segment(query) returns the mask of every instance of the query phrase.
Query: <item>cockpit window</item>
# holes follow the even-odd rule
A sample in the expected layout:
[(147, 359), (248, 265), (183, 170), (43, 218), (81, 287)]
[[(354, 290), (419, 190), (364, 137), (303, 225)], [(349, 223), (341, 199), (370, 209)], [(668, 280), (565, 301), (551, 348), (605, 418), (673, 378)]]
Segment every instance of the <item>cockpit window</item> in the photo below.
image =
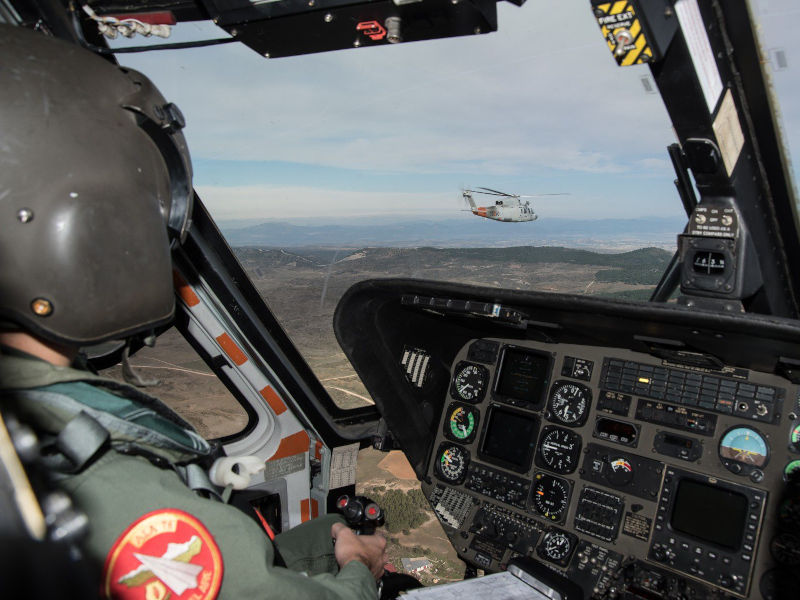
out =
[[(619, 68), (601, 35), (588, 3), (551, 1), (522, 7), (499, 3), (499, 33), (267, 60), (243, 45), (232, 44), (174, 52), (117, 55), (122, 63), (146, 72), (187, 117), (186, 135), (193, 155), (196, 189), (260, 292), (338, 405), (348, 409), (372, 402), (333, 338), (332, 318), (337, 301), (352, 283), (375, 277), (412, 277), (505, 288), (648, 300), (673, 255), (687, 218), (673, 183), (675, 174), (665, 149), (677, 140), (647, 65)], [(781, 98), (794, 88), (791, 74), (798, 44), (791, 35), (775, 38), (767, 36), (774, 86)], [(790, 1), (754, 3), (765, 32), (781, 28), (781, 13), (797, 11)], [(178, 25), (172, 41), (225, 35), (210, 23)], [(789, 142), (796, 137), (796, 102), (784, 102), (784, 133)]]
[(757, 32), (762, 52), (762, 65), (767, 75), (777, 121), (784, 146), (784, 158), (786, 162), (788, 175), (793, 179), (792, 188), (796, 204), (800, 200), (796, 185), (800, 172), (797, 164), (790, 157), (800, 155), (800, 108), (796, 100), (799, 92), (797, 74), (798, 62), (800, 58), (800, 42), (797, 38), (796, 31), (797, 20), (800, 15), (800, 7), (790, 0), (777, 1), (767, 0), (756, 0), (751, 8), (754, 19), (758, 25)]
[[(130, 358), (130, 365), (141, 381), (146, 383), (142, 390), (157, 397), (194, 426), (201, 435), (207, 439), (226, 438), (240, 433), (248, 426), (248, 413), (174, 327), (157, 337), (154, 347), (144, 347)], [(121, 363), (102, 371), (101, 375), (124, 381)]]

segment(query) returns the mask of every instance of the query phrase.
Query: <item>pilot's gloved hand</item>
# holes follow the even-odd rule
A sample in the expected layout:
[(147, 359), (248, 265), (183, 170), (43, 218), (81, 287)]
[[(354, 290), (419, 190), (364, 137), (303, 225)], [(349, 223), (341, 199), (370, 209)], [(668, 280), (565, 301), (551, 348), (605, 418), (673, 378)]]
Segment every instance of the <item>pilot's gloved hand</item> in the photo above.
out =
[(340, 567), (344, 567), (348, 563), (356, 559), (368, 567), (376, 579), (380, 579), (384, 572), (384, 565), (386, 561), (386, 540), (381, 534), (365, 535), (361, 536), (357, 535), (347, 526), (342, 523), (334, 523), (331, 528), (331, 535), (335, 542), (335, 558)]

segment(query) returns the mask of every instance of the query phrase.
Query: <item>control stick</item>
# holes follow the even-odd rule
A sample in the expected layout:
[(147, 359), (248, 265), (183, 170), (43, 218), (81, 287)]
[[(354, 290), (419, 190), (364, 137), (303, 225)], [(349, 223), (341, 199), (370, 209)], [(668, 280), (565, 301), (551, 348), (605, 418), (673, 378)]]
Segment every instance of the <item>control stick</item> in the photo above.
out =
[(357, 535), (369, 535), (374, 534), (376, 528), (383, 525), (385, 521), (383, 510), (372, 500), (364, 496), (356, 496), (342, 495), (336, 502), (337, 509), (344, 517), (349, 527), (354, 530)]

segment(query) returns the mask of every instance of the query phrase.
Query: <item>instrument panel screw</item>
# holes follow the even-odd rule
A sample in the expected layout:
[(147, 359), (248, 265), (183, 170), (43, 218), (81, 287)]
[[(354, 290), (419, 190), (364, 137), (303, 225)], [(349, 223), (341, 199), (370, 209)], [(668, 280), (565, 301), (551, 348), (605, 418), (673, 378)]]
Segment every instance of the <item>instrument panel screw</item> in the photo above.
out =
[(24, 224), (28, 223), (33, 220), (34, 216), (33, 211), (27, 208), (21, 208), (17, 213), (17, 218), (20, 222)]

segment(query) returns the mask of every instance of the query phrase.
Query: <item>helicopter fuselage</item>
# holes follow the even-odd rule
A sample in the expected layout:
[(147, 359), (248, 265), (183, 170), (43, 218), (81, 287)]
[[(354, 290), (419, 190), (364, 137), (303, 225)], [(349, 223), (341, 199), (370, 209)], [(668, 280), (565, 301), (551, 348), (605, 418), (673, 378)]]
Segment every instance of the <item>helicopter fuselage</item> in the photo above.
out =
[(518, 203), (507, 205), (502, 201), (498, 201), (495, 205), (471, 207), (471, 211), (474, 215), (502, 222), (524, 222), (537, 220), (538, 216), (528, 204), (522, 204)]

